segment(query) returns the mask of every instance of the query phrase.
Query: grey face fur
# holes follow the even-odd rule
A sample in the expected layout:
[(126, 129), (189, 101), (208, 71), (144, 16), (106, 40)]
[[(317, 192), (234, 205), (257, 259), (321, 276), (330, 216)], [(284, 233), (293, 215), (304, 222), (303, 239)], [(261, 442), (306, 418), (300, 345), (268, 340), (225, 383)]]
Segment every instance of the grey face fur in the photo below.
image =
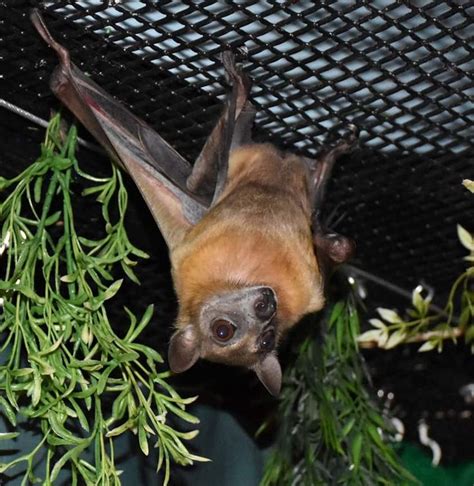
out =
[(189, 368), (201, 357), (214, 361), (243, 366), (253, 369), (270, 393), (277, 395), (281, 385), (281, 369), (274, 351), (277, 343), (276, 315), (278, 303), (276, 294), (270, 287), (256, 286), (228, 292), (214, 296), (202, 305), (197, 323), (192, 323), (175, 333), (170, 341), (169, 354), (170, 367), (173, 371), (180, 372)]
[[(277, 310), (277, 298), (271, 288), (258, 286), (238, 290), (215, 296), (210, 299), (202, 306), (199, 318), (199, 326), (203, 336), (209, 336), (211, 342), (219, 347), (226, 347), (238, 344), (242, 340), (252, 336), (257, 339), (262, 333), (264, 329), (271, 327), (271, 322)], [(228, 334), (218, 332), (221, 327), (223, 331), (227, 328)], [(256, 341), (256, 345), (251, 347), (257, 349), (258, 345)], [(212, 355), (211, 348), (209, 351)]]

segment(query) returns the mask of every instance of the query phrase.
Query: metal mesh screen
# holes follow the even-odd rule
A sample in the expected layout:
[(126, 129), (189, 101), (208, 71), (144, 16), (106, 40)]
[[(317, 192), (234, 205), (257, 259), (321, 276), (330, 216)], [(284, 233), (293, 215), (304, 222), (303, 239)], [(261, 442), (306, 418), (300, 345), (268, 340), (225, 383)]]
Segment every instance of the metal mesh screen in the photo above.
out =
[(2, 3), (2, 94), (7, 100), (46, 118), (50, 106), (56, 106), (46, 82), (55, 60), (53, 55), (28, 25), (28, 8), (40, 4), (53, 33), (69, 48), (76, 63), (106, 89), (151, 123), (165, 138), (191, 159), (198, 153), (218, 114), (225, 87), (218, 55), (229, 46), (242, 52), (241, 57), (254, 82), (253, 100), (259, 109), (257, 128), (264, 138), (314, 156), (327, 131), (351, 121), (362, 129), (361, 152), (337, 167), (328, 206), (338, 205), (340, 214), (346, 215), (339, 228), (357, 239), (359, 263), (374, 273), (381, 274), (410, 289), (422, 278), (440, 293), (459, 270), (461, 250), (455, 238), (454, 223), (461, 222), (469, 227), (468, 211), (474, 206), (458, 184), (472, 173), (472, 77), (473, 51), (469, 41), (470, 16), (474, 9), (468, 2), (426, 1), (402, 2), (375, 1), (299, 2), (132, 2), (72, 1), (37, 2), (11, 1)]
[[(314, 156), (328, 132), (350, 122), (362, 129), (360, 151), (338, 163), (329, 192), (328, 207), (342, 217), (337, 230), (353, 237), (358, 243), (357, 265), (410, 291), (422, 280), (433, 287), (439, 300), (463, 267), (463, 250), (456, 238), (456, 222), (473, 231), (474, 199), (461, 186), (462, 178), (474, 178), (472, 130), (474, 82), (473, 75), (472, 18), (474, 3), (469, 1), (430, 0), (396, 1), (343, 0), (314, 2), (122, 1), (52, 1), (0, 0), (0, 96), (38, 116), (48, 118), (50, 109), (60, 107), (46, 85), (56, 59), (29, 24), (29, 8), (39, 5), (54, 36), (70, 50), (73, 61), (94, 80), (154, 126), (163, 137), (190, 159), (197, 155), (218, 116), (225, 86), (219, 55), (226, 48), (236, 49), (254, 84), (252, 99), (259, 111), (256, 123), (257, 137)], [(13, 137), (3, 141), (0, 172), (5, 175), (19, 170), (21, 142)], [(369, 287), (369, 298), (388, 307), (395, 301), (391, 295), (377, 287)], [(0, 111), (0, 133), (10, 134), (12, 119)], [(428, 398), (419, 407), (443, 407)], [(403, 383), (406, 378), (398, 376), (393, 382)], [(17, 150), (8, 149), (8, 144), (18, 144)], [(458, 400), (455, 413), (464, 406)], [(407, 354), (402, 358), (414, 363)]]

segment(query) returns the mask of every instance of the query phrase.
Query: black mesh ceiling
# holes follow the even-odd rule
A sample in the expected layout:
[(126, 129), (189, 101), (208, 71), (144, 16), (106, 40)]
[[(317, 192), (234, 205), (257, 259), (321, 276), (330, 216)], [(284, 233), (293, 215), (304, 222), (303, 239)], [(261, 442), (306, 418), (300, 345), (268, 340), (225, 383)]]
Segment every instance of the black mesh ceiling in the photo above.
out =
[(152, 124), (169, 142), (191, 159), (198, 153), (219, 112), (225, 86), (218, 55), (229, 46), (237, 52), (254, 82), (253, 99), (259, 110), (256, 129), (260, 137), (313, 156), (329, 131), (352, 122), (362, 130), (360, 153), (338, 164), (327, 204), (343, 217), (337, 229), (354, 237), (358, 244), (358, 265), (409, 290), (423, 280), (441, 295), (462, 267), (462, 250), (454, 234), (457, 221), (472, 229), (472, 199), (460, 185), (463, 178), (474, 177), (472, 158), (472, 72), (473, 60), (471, 16), (474, 10), (473, 2), (427, 1), (399, 2), (384, 1), (272, 2), (211, 2), (69, 1), (39, 2), (10, 0), (2, 3), (1, 75), (2, 98), (47, 119), (50, 108), (59, 106), (49, 91), (47, 80), (56, 60), (31, 27), (28, 17), (29, 8), (39, 5), (53, 34), (70, 50), (73, 60), (107, 90)]

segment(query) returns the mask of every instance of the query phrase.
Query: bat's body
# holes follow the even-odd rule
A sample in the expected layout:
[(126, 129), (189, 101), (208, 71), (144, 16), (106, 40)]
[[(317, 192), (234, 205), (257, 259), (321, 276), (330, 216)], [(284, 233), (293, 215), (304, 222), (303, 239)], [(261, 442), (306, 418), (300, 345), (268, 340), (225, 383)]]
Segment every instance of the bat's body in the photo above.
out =
[(178, 327), (187, 320), (194, 320), (202, 302), (217, 293), (249, 286), (264, 285), (273, 289), (278, 299), (278, 333), (284, 332), (304, 315), (321, 309), (324, 302), (321, 277), (313, 248), (313, 239), (311, 229), (311, 210), (309, 202), (309, 176), (306, 168), (297, 157), (282, 153), (270, 145), (257, 144), (241, 147), (230, 154), (228, 180), (216, 204), (186, 236), (183, 242), (172, 254), (173, 277), (180, 304)]
[(321, 309), (324, 304), (324, 278), (328, 264), (344, 262), (352, 252), (352, 244), (346, 237), (325, 231), (318, 218), (326, 184), (334, 162), (339, 155), (349, 152), (356, 141), (354, 132), (314, 160), (279, 151), (273, 145), (252, 143), (251, 130), (255, 112), (248, 99), (251, 83), (236, 65), (230, 52), (224, 53), (223, 60), (232, 92), (227, 99), (223, 113), (193, 166), (186, 161), (156, 133), (85, 76), (69, 61), (69, 52), (51, 37), (38, 12), (34, 12), (32, 18), (40, 34), (58, 53), (61, 63), (52, 76), (51, 88), (120, 164), (127, 170), (141, 192), (169, 247), (174, 283), (179, 302), (179, 310), (175, 333), (170, 341), (169, 360), (172, 370), (179, 372), (190, 368), (200, 357), (229, 364), (240, 365), (253, 369), (270, 392), (277, 395), (281, 385), (281, 370), (276, 353), (280, 337), (306, 314)]

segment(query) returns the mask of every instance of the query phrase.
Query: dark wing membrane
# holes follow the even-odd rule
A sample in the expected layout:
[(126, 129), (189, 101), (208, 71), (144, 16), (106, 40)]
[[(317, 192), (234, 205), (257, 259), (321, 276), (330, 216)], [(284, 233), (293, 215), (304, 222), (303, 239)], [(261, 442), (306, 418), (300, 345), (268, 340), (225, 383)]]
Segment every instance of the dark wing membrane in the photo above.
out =
[(241, 144), (250, 142), (250, 131), (255, 115), (255, 111), (248, 100), (251, 85), (250, 81), (241, 68), (236, 65), (233, 53), (226, 50), (221, 57), (225, 68), (227, 79), (232, 89), (226, 99), (223, 112), (205, 144), (193, 167), (192, 172), (187, 182), (187, 187), (195, 193), (203, 194), (213, 202), (217, 200), (224, 187), (227, 178), (228, 164), (230, 152)]
[(118, 163), (126, 169), (135, 182), (151, 211), (171, 251), (180, 242), (187, 230), (201, 218), (207, 210), (209, 202), (194, 195), (186, 188), (186, 181), (191, 173), (191, 165), (154, 131), (98, 86), (69, 61), (69, 52), (52, 38), (38, 12), (34, 11), (32, 15), (32, 21), (40, 34), (57, 52), (60, 62), (51, 79), (51, 89), (66, 105)]

